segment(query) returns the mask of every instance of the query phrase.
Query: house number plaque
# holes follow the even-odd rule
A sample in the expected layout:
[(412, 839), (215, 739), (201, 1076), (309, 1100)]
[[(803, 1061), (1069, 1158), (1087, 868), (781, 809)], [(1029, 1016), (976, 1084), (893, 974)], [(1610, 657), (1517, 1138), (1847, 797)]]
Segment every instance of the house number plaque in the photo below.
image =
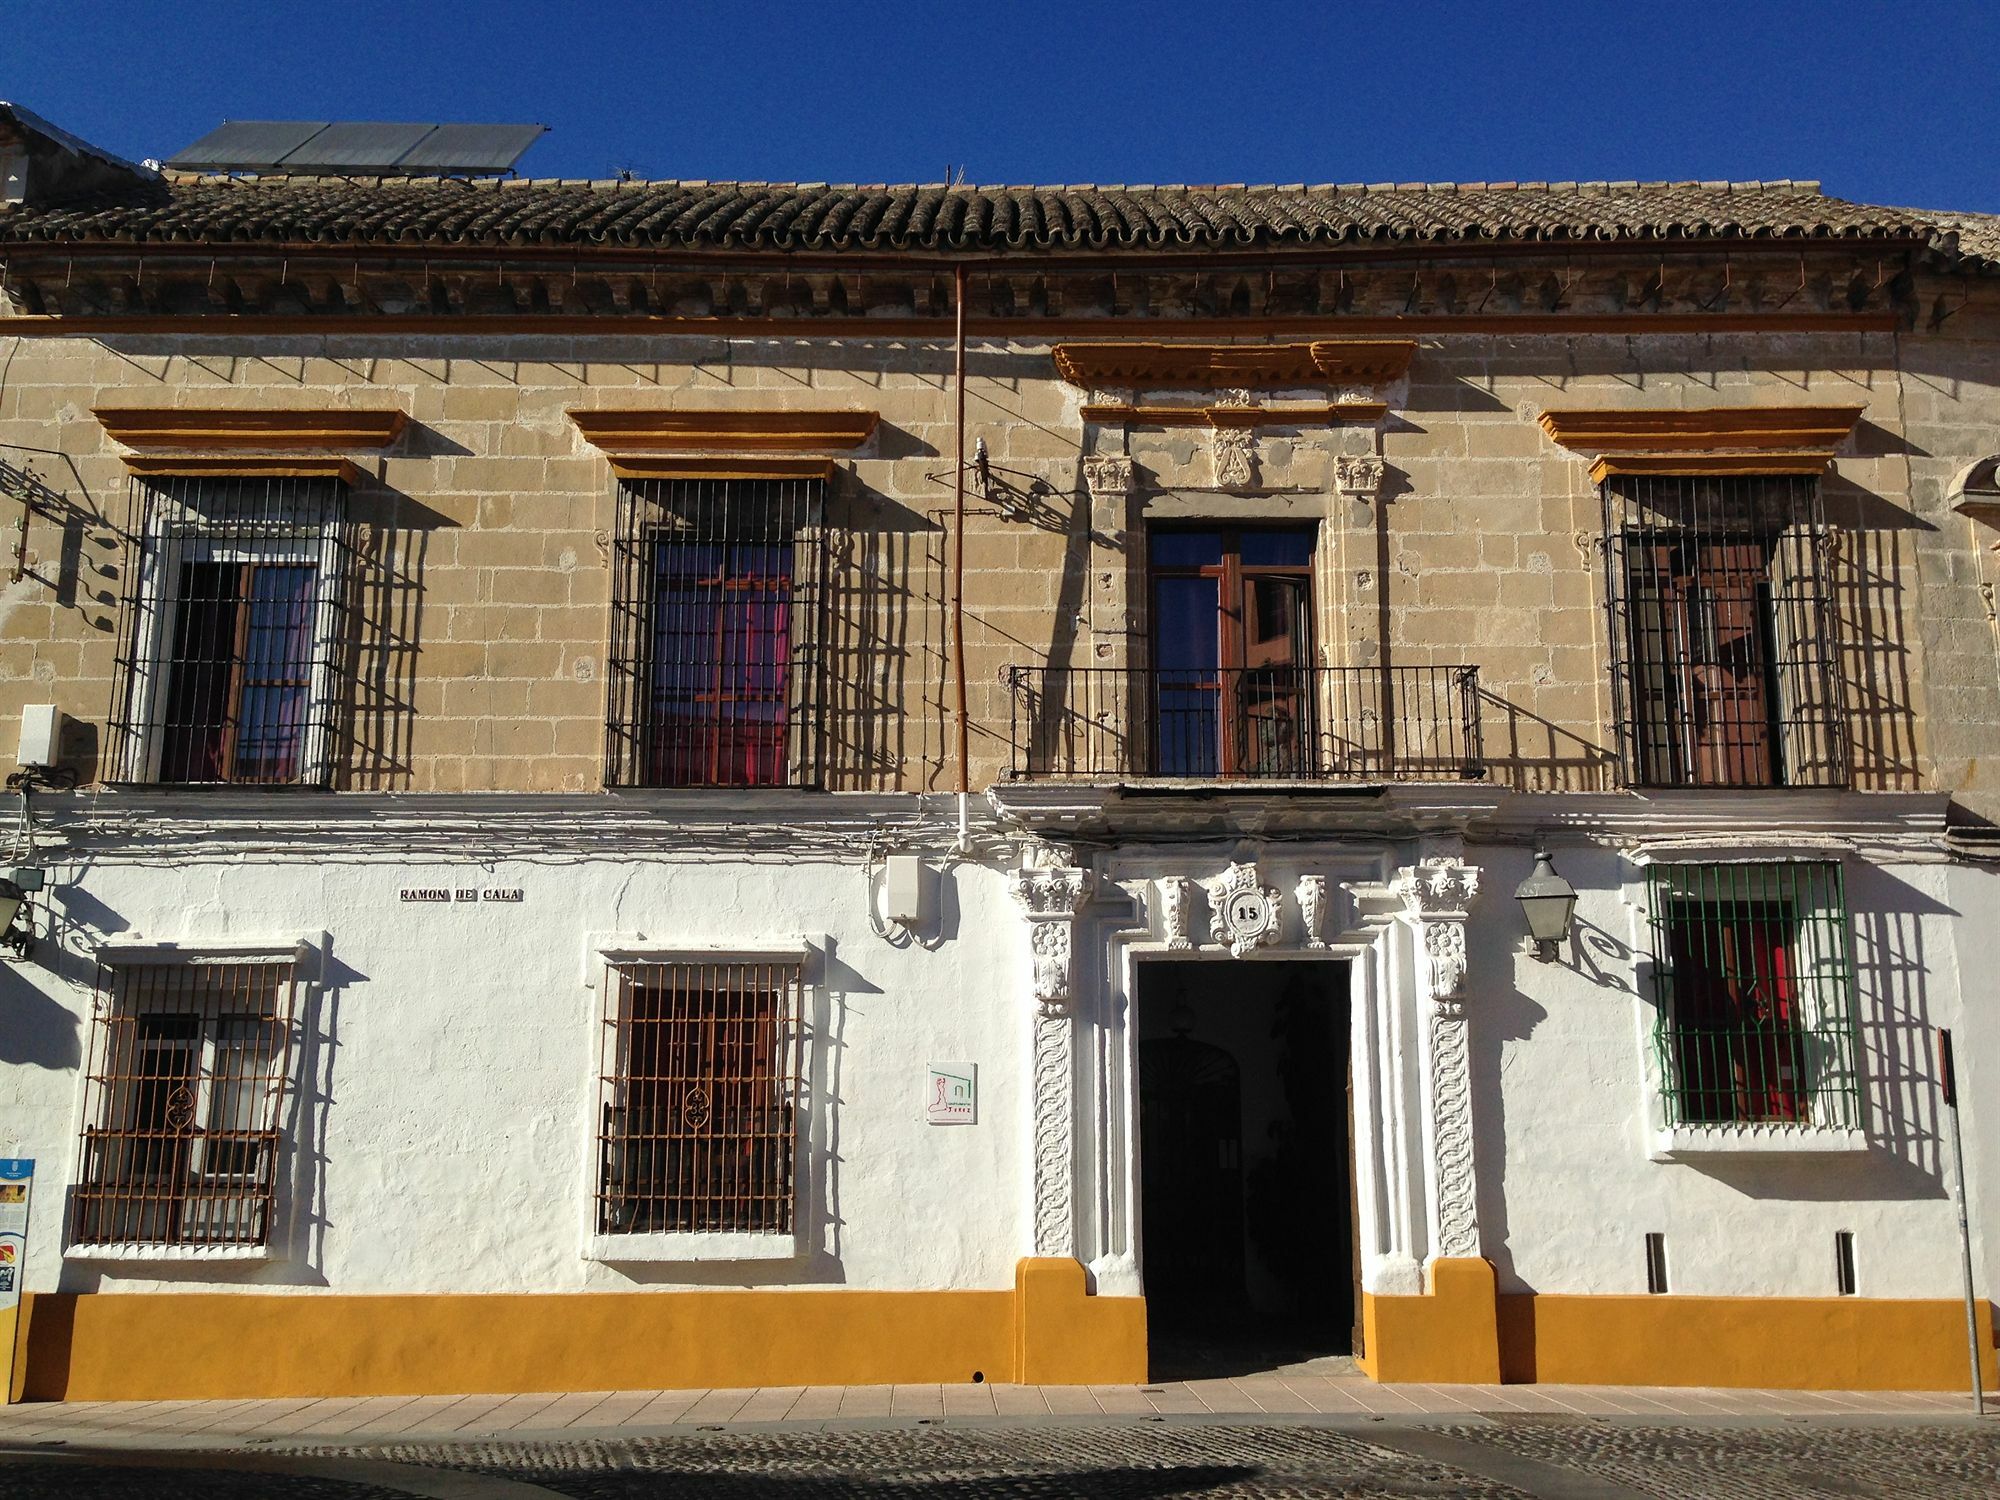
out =
[(1255, 888), (1236, 892), (1227, 899), (1224, 909), (1225, 924), (1232, 936), (1243, 943), (1254, 943), (1269, 931), (1273, 921), (1272, 905), (1262, 891)]

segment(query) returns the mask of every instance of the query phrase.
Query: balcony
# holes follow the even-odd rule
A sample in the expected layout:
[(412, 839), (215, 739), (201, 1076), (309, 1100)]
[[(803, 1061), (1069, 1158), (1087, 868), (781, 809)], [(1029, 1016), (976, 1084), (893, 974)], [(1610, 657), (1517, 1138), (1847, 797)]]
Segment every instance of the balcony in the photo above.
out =
[(1475, 780), (1484, 776), (1477, 669), (1469, 665), (1392, 667), (1274, 667), (1198, 670), (1010, 666), (1010, 777), (1026, 781), (1336, 783)]

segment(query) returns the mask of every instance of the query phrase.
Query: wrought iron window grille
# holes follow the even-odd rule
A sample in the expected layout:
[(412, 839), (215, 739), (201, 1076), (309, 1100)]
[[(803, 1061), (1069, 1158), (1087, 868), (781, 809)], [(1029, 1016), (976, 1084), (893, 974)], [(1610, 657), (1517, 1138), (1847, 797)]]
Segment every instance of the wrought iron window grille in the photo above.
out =
[(1610, 479), (1602, 493), (1616, 735), (1627, 785), (1654, 787), (1846, 786), (1852, 757), (1838, 667), (1838, 619), (1832, 601), (1833, 533), (1825, 523), (1818, 480), (1802, 476), (1629, 476)]
[(611, 965), (603, 1020), (594, 1226), (596, 1234), (693, 1233), (791, 1234), (795, 1224), (795, 1179), (804, 1045), (801, 966), (795, 962), (620, 962)]
[(349, 615), (355, 576), (355, 547), (344, 485), (332, 478), (217, 478), (189, 477), (134, 479), (132, 528), (127, 539), (122, 627), (113, 694), (111, 780), (198, 785), (329, 786), (334, 780), (352, 651)]
[(290, 962), (189, 961), (101, 967), (85, 1074), (85, 1096), (76, 1185), (71, 1196), (70, 1242), (75, 1245), (264, 1247), (272, 1238), (299, 980)]
[(606, 782), (611, 787), (817, 787), (825, 777), (825, 585), (829, 569), (824, 480), (664, 479), (620, 482), (613, 542), (613, 598), (608, 680)]
[(1864, 1123), (1853, 1000), (1854, 978), (1842, 867), (1833, 861), (1658, 865), (1648, 870), (1648, 904), (1655, 1011), (1654, 1054), (1665, 1125), (1860, 1129)]

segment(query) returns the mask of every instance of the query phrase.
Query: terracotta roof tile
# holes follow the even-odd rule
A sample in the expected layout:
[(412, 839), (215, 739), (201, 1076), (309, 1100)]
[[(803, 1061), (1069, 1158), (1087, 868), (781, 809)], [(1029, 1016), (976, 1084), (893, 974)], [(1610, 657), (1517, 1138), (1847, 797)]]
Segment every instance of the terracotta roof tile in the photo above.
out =
[(1048, 249), (1126, 251), (1391, 243), (1507, 241), (1586, 242), (1674, 239), (1929, 238), (1947, 216), (1858, 204), (1822, 195), (1811, 182), (1347, 185), (975, 187), (688, 182), (387, 180), (300, 177), (245, 179), (179, 177), (119, 196), (0, 210), (0, 241), (278, 244), (595, 245), (642, 248), (988, 252)]

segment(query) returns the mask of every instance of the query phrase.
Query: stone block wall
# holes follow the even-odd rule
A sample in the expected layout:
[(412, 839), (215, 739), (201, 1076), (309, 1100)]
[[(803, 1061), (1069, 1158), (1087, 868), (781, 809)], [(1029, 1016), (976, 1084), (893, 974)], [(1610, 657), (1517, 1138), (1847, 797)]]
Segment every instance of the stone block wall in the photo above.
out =
[[(1859, 786), (1902, 789), (1926, 783), (1934, 736), (1943, 784), (1990, 791), (1978, 739), (2000, 720), (1992, 651), (1990, 539), (1949, 506), (1952, 477), (1987, 448), (2000, 413), (2000, 309), (1975, 310), (1940, 334), (1428, 336), (1373, 425), (1259, 430), (1255, 484), (1218, 491), (1207, 432), (1086, 425), (1083, 392), (1057, 380), (1046, 343), (973, 342), (966, 442), (987, 441), (991, 482), (968, 488), (966, 645), (973, 786), (1006, 774), (1011, 759), (1009, 665), (1127, 662), (1145, 630), (1144, 527), (1160, 515), (1291, 515), (1321, 524), (1318, 655), (1330, 665), (1477, 665), (1486, 754), (1496, 779), (1523, 790), (1588, 790), (1615, 786), (1599, 499), (1584, 458), (1555, 446), (1536, 425), (1547, 408), (1862, 405), (1864, 419), (1825, 487), (1829, 517), (1843, 532), (1835, 579)], [(90, 415), (92, 406), (398, 406), (412, 421), (395, 450), (367, 461), (352, 503), (363, 537), (347, 787), (378, 790), (593, 790), (602, 784), (614, 484), (608, 464), (566, 416), (570, 408), (863, 408), (881, 412), (878, 435), (842, 463), (829, 508), (831, 572), (826, 592), (828, 784), (836, 789), (948, 790), (956, 784), (948, 640), (952, 425), (951, 348), (938, 340), (637, 338), (111, 336), (107, 338), (0, 338), (0, 473), (32, 488), (26, 576), (0, 588), (0, 748), (10, 750), (21, 705), (52, 700), (84, 724), (74, 759), (94, 772), (110, 710), (131, 488), (117, 450)], [(1332, 479), (1338, 455), (1384, 460), (1379, 496), (1340, 494)], [(1133, 494), (1094, 493), (1083, 471), (1087, 454), (1133, 460)]]

